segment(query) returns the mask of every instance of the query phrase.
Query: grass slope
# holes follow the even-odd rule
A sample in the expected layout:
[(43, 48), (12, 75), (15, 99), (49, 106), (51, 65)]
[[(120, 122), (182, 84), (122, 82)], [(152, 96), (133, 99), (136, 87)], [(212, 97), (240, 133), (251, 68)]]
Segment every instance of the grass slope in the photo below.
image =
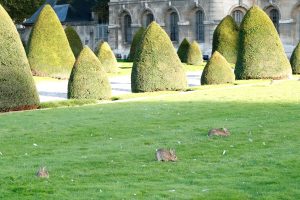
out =
[[(7, 114), (0, 115), (0, 199), (88, 199), (120, 199), (289, 199), (296, 199), (300, 196), (299, 155), (299, 128), (300, 89), (298, 81), (282, 81), (272, 85), (230, 88), (226, 87), (198, 91), (184, 95), (151, 98), (146, 101), (101, 105)], [(179, 161), (175, 163), (159, 163), (154, 160), (155, 149), (160, 147), (171, 147), (176, 149)], [(210, 139), (206, 136), (208, 129), (215, 127), (228, 127), (233, 135), (226, 138), (214, 138)], [(50, 179), (42, 180), (35, 177), (35, 172), (41, 164), (47, 166), (50, 172)]]

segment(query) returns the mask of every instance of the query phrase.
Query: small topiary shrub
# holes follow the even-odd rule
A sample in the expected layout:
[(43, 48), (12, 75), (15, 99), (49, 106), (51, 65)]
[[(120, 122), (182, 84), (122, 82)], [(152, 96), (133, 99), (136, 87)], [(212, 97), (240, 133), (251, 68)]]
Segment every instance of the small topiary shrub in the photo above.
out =
[(99, 44), (96, 54), (101, 63), (104, 68), (104, 70), (108, 73), (113, 73), (118, 71), (118, 63), (116, 58), (108, 43), (103, 41)]
[(72, 26), (68, 26), (65, 28), (65, 32), (71, 48), (73, 53), (76, 58), (77, 58), (81, 51), (82, 51), (83, 47), (83, 45), (79, 36)]
[(188, 49), (187, 56), (187, 64), (194, 65), (199, 65), (203, 63), (203, 58), (201, 50), (197, 42), (195, 41), (192, 43), (191, 44)]
[(291, 73), (291, 66), (288, 60), (276, 29), (273, 24), (268, 15), (262, 10), (258, 7), (254, 6), (247, 12), (245, 16), (241, 25), (239, 37), (239, 48), (236, 67), (235, 72), (237, 79), (283, 79), (287, 78)]
[(28, 58), (32, 71), (35, 75), (44, 76), (48, 76), (62, 78), (68, 78), (72, 69), (75, 59), (67, 38), (63, 28), (56, 14), (50, 5), (46, 5), (42, 10), (34, 26), (29, 39), (27, 54), (28, 52)]
[(102, 66), (101, 63), (92, 51), (88, 47), (84, 47), (84, 48), (79, 55), (76, 61), (69, 79), (68, 88), (68, 99), (96, 99), (98, 100), (103, 99), (109, 99), (111, 96), (111, 87), (107, 75)]
[(208, 63), (206, 65), (203, 71), (201, 78), (201, 84), (204, 85), (223, 84), (229, 83), (233, 83), (235, 79), (235, 76), (232, 69), (230, 65), (224, 57), (217, 51), (215, 51)]
[(136, 93), (139, 92), (150, 92), (154, 91), (175, 90), (185, 90), (187, 87), (187, 82), (184, 70), (174, 47), (167, 34), (156, 22), (152, 22), (147, 28), (137, 51), (133, 66), (131, 77), (132, 82), (131, 83), (132, 91)]
[(216, 51), (217, 51), (224, 56), (229, 63), (236, 63), (237, 57), (238, 42), (239, 28), (234, 19), (229, 15), (222, 20), (215, 30), (213, 36), (213, 41), (212, 54)]
[(143, 27), (139, 28), (139, 29), (134, 36), (131, 46), (129, 55), (128, 56), (128, 61), (133, 62), (135, 56), (136, 50), (137, 49), (140, 42), (145, 31), (145, 29), (146, 28)]
[(29, 64), (21, 41), (19, 35), (13, 22), (10, 17), (0, 4), (0, 112), (4, 112), (20, 110), (34, 109), (38, 107), (39, 103), (39, 98), (31, 72)]
[(292, 65), (292, 70), (293, 74), (300, 74), (300, 43), (299, 43), (294, 50), (290, 59), (291, 67)]
[(188, 52), (189, 47), (190, 49), (190, 44), (188, 40), (185, 37), (184, 39), (181, 43), (177, 51), (177, 53), (182, 63), (186, 63), (187, 62)]

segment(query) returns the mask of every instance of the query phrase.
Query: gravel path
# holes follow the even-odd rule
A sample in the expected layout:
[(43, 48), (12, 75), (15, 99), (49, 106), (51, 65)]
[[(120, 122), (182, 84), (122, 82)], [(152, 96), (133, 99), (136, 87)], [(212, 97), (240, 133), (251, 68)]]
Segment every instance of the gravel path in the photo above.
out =
[[(59, 100), (66, 100), (67, 98), (67, 89), (68, 81), (66, 80), (61, 80), (57, 81), (42, 81), (38, 83), (37, 82), (37, 87), (40, 97), (40, 101), (43, 102)], [(120, 76), (118, 77), (114, 77), (109, 79), (112, 87), (112, 95), (114, 96), (131, 93), (131, 83), (130, 76)], [(187, 74), (188, 82), (189, 86), (196, 86), (200, 85), (200, 78), (202, 71), (197, 71), (195, 72), (188, 72)]]

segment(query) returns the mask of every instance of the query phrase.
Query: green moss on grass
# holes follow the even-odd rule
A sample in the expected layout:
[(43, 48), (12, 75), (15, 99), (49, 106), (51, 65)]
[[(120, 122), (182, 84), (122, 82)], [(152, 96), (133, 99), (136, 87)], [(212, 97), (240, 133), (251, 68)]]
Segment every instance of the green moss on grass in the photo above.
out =
[(179, 58), (168, 35), (156, 22), (152, 22), (148, 27), (144, 35), (138, 50), (137, 51), (135, 60), (133, 66), (131, 77), (131, 86), (133, 92), (149, 92), (153, 91), (176, 90), (185, 90), (187, 87), (187, 82), (184, 70), (181, 63)]
[(11, 111), (15, 110), (32, 109), (37, 108), (39, 104), (39, 99), (38, 95), (33, 79), (27, 57), (18, 33), (14, 24), (10, 17), (0, 4), (0, 112)]
[(110, 99), (111, 95), (111, 87), (107, 77), (107, 75), (102, 66), (101, 63), (92, 51), (87, 47), (85, 47), (80, 54), (74, 66), (69, 80), (68, 87), (68, 99), (94, 99), (98, 100), (103, 99)]
[(133, 40), (131, 44), (130, 52), (128, 56), (128, 60), (129, 62), (133, 62), (134, 58), (135, 58), (135, 54), (139, 44), (140, 44), (142, 37), (145, 31), (145, 29), (146, 28), (143, 27), (139, 28), (139, 29), (134, 36)]
[(195, 41), (191, 43), (188, 49), (187, 54), (187, 64), (194, 65), (201, 65), (203, 62), (203, 58), (201, 50), (198, 43)]
[(80, 106), (96, 104), (98, 103), (98, 101), (93, 99), (68, 99), (70, 100), (57, 101), (45, 102), (41, 103), (39, 108), (42, 109), (58, 108), (65, 107), (71, 107)]
[(31, 33), (27, 49), (28, 57), (32, 71), (35, 75), (42, 76), (47, 76), (63, 78), (68, 78), (72, 69), (75, 59), (67, 38), (63, 28), (56, 14), (50, 5), (46, 5), (42, 10), (35, 24)]
[(293, 74), (300, 74), (300, 43), (299, 43), (294, 50), (290, 59), (291, 67), (292, 65), (292, 70)]
[(65, 32), (71, 48), (73, 53), (76, 58), (77, 58), (83, 48), (83, 45), (80, 38), (75, 29), (71, 26), (67, 26), (65, 29)]
[(256, 5), (249, 10), (245, 16), (241, 25), (239, 37), (239, 48), (236, 67), (235, 72), (237, 79), (283, 79), (287, 78), (291, 73), (291, 66), (288, 60), (286, 55), (282, 44), (276, 29), (274, 25), (267, 14)]
[(101, 62), (104, 69), (107, 73), (114, 73), (118, 71), (118, 63), (116, 58), (108, 43), (104, 41), (101, 41), (99, 45), (96, 54), (97, 56), (100, 61)]
[(214, 32), (213, 39), (212, 54), (216, 51), (217, 51), (224, 56), (226, 60), (230, 63), (236, 63), (237, 58), (238, 42), (239, 28), (232, 16), (228, 15), (223, 19), (217, 27)]
[(184, 38), (179, 47), (177, 51), (177, 53), (182, 63), (187, 63), (188, 51), (188, 50), (190, 46), (190, 45), (189, 41), (185, 38)]
[(207, 85), (220, 84), (233, 83), (235, 80), (235, 76), (232, 69), (230, 65), (222, 55), (217, 51), (215, 51), (211, 58), (205, 67), (202, 74), (201, 79), (201, 85)]

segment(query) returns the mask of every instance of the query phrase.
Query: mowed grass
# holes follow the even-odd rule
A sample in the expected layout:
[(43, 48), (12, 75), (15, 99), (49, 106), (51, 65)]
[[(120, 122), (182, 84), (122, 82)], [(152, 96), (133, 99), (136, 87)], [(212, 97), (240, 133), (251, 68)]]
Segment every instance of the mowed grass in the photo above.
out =
[[(111, 77), (120, 76), (131, 75), (131, 72), (133, 63), (131, 62), (118, 62), (119, 66), (119, 71), (115, 73), (109, 73), (108, 76)], [(197, 71), (203, 70), (205, 66), (206, 62), (202, 62), (204, 63), (200, 65), (188, 65), (184, 63), (182, 63), (183, 67), (184, 68), (186, 72)]]
[[(91, 106), (2, 114), (0, 120), (0, 199), (201, 199), (298, 199), (300, 195), (300, 162), (299, 158), (300, 146), (299, 142), (300, 136), (300, 81), (280, 81), (270, 85), (259, 85), (247, 86), (241, 85), (210, 88), (189, 93), (171, 94), (163, 97), (155, 96), (143, 101), (106, 104)], [(179, 162), (171, 163), (156, 162), (154, 158), (155, 149), (163, 147), (176, 149)], [(225, 127), (231, 130), (231, 136), (226, 138), (207, 138), (208, 129), (215, 127)], [(35, 173), (40, 166), (47, 166), (51, 177), (46, 180), (36, 178)]]

